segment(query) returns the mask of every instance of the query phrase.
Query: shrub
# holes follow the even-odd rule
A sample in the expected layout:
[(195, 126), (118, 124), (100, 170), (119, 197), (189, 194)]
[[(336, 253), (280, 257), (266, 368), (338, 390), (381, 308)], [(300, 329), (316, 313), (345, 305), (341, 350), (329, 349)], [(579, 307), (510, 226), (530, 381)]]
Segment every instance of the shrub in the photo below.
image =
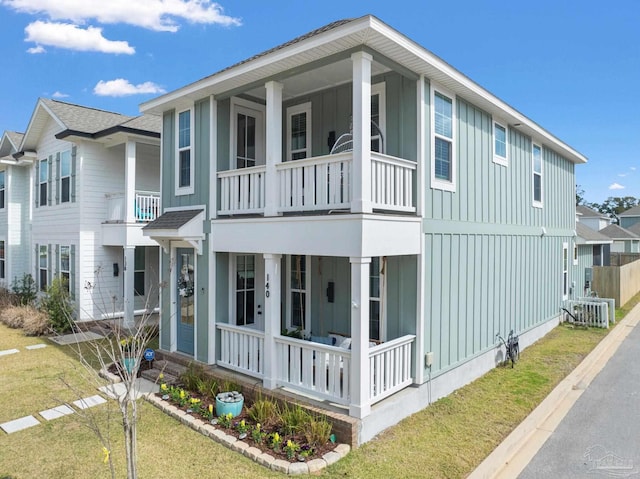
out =
[(17, 296), (19, 304), (24, 306), (34, 304), (37, 294), (37, 290), (35, 282), (31, 274), (24, 273), (21, 279), (15, 278), (11, 285), (11, 292)]
[(4, 309), (0, 312), (0, 321), (9, 327), (14, 329), (23, 327), (24, 312), (22, 307), (15, 306)]
[(16, 295), (12, 293), (12, 292), (5, 288), (0, 288), (0, 308), (4, 309), (5, 308), (18, 305), (18, 303)]
[(40, 336), (49, 333), (51, 330), (49, 318), (45, 313), (31, 306), (23, 306), (19, 308), (24, 309), (23, 320), (23, 324), (22, 328), (26, 336)]
[(49, 315), (49, 322), (52, 329), (59, 333), (64, 333), (71, 330), (73, 311), (73, 307), (70, 298), (65, 278), (54, 278), (45, 295), (42, 300), (41, 309)]

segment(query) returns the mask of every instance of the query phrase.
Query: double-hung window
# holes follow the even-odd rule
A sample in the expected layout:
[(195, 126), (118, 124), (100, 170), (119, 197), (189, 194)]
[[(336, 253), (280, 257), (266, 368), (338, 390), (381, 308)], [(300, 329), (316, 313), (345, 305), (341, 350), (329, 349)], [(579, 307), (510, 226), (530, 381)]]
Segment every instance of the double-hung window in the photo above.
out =
[(311, 103), (309, 102), (288, 108), (287, 113), (287, 126), (288, 135), (287, 150), (287, 160), (295, 160), (307, 158), (311, 156)]
[(178, 113), (177, 132), (178, 143), (176, 169), (176, 194), (192, 194), (194, 191), (194, 176), (193, 153), (192, 142), (193, 144), (192, 114), (192, 110), (186, 110)]
[(59, 267), (60, 275), (63, 285), (67, 292), (69, 291), (70, 271), (70, 246), (61, 245), (60, 248)]
[(39, 281), (39, 287), (41, 291), (46, 291), (48, 284), (48, 249), (46, 245), (39, 245), (39, 275), (38, 274)]
[(71, 153), (68, 149), (68, 151), (62, 152), (60, 156), (60, 202), (65, 203), (70, 201), (71, 173)]
[(432, 113), (431, 118), (432, 129), (431, 142), (432, 157), (431, 168), (431, 188), (455, 191), (456, 165), (456, 137), (455, 96), (444, 92), (443, 90), (432, 85), (431, 96)]
[(493, 161), (498, 164), (506, 166), (508, 165), (508, 152), (507, 127), (499, 122), (495, 121), (493, 123), (493, 142), (494, 146), (493, 157)]
[(562, 275), (563, 289), (563, 299), (568, 299), (569, 293), (569, 257), (568, 244), (563, 242), (563, 257), (562, 261), (563, 269)]
[(542, 176), (543, 172), (542, 151), (542, 147), (534, 143), (532, 146), (532, 170), (533, 176), (532, 180), (533, 182), (532, 186), (533, 190), (533, 205), (541, 208), (543, 199), (542, 192)]
[(385, 288), (384, 285), (385, 278), (384, 265), (384, 259), (380, 257), (372, 257), (370, 265), (369, 286), (369, 325), (370, 331), (369, 335), (371, 339), (383, 341), (386, 335), (384, 320), (383, 301)]
[(288, 285), (287, 312), (288, 310), (287, 329), (300, 330), (308, 334), (310, 330), (309, 317), (310, 298), (309, 291), (310, 287), (308, 273), (310, 269), (310, 256), (298, 255), (291, 255), (287, 257), (287, 268), (289, 281)]
[(45, 159), (40, 161), (39, 168), (39, 206), (46, 206), (48, 199), (48, 182), (49, 176), (48, 169), (49, 165), (47, 159)]
[(371, 86), (371, 151), (376, 152), (384, 153), (385, 145), (384, 143), (386, 123), (386, 111), (385, 88), (385, 83), (379, 83)]
[(4, 171), (0, 171), (0, 209), (4, 209), (5, 207), (5, 188), (6, 190), (5, 182), (6, 172)]

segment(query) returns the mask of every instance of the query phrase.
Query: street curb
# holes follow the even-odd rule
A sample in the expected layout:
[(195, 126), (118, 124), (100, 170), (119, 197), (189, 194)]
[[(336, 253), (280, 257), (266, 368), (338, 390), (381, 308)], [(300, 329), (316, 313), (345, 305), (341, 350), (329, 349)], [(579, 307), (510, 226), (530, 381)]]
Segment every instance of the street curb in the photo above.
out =
[(559, 383), (556, 387), (522, 423), (469, 475), (467, 479), (510, 479), (518, 476), (546, 441), (585, 390), (617, 350), (627, 336), (640, 321), (640, 304), (638, 304), (627, 315), (585, 358), (568, 376)]

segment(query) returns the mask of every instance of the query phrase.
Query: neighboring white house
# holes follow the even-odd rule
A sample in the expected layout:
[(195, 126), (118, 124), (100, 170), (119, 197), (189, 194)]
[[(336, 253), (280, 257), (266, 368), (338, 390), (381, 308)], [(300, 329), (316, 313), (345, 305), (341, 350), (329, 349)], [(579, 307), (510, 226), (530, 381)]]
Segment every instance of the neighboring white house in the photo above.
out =
[(528, 346), (559, 323), (562, 303), (572, 295), (571, 253), (576, 242), (575, 165), (587, 162), (585, 157), (427, 50), (373, 16), (332, 23), (141, 105), (142, 112), (162, 116), (162, 216), (143, 229), (162, 246), (161, 280), (169, 286), (161, 291), (160, 348), (244, 374), (268, 389), (282, 388), (324, 401), (357, 419), (357, 442), (366, 442), (385, 428), (490, 370), (500, 357), (497, 335), (520, 334), (521, 347)]
[(632, 231), (631, 231), (616, 224), (612, 224), (600, 230), (599, 233), (613, 240), (610, 250), (613, 253), (640, 253), (640, 236)]
[[(5, 254), (10, 265), (7, 273), (13, 278), (27, 272), (32, 274), (39, 290), (45, 290), (55, 276), (65, 278), (76, 305), (78, 320), (101, 319), (125, 314), (128, 319), (148, 308), (157, 306), (159, 253), (157, 245), (141, 235), (142, 226), (155, 218), (160, 208), (160, 120), (151, 116), (132, 117), (49, 99), (39, 99), (18, 147), (7, 133), (3, 139), (0, 171), (6, 171), (5, 196), (10, 199), (7, 207), (6, 234), (10, 247)], [(15, 223), (19, 216), (21, 228)]]
[(583, 205), (578, 205), (576, 208), (577, 218), (579, 222), (592, 229), (592, 230), (599, 231), (608, 226), (612, 223), (612, 219), (610, 217)]

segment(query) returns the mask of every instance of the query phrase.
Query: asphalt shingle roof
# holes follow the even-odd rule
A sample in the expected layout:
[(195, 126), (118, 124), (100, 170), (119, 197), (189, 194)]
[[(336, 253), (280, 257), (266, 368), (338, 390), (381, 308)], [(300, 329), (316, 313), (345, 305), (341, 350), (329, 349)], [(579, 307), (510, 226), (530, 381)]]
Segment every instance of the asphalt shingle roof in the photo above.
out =
[(585, 225), (578, 222), (576, 225), (576, 234), (581, 238), (587, 241), (592, 242), (596, 242), (603, 241), (610, 242), (611, 238), (602, 234), (596, 230), (592, 229)]
[(619, 214), (618, 216), (623, 217), (627, 217), (627, 216), (631, 217), (636, 216), (640, 216), (640, 205), (637, 205)]
[(24, 137), (24, 133), (15, 132), (11, 131), (6, 131), (7, 136), (11, 142), (15, 145), (16, 148), (20, 148), (19, 147)]
[(601, 230), (600, 229), (600, 233), (607, 236), (612, 239), (619, 240), (626, 240), (624, 239), (635, 240), (640, 239), (640, 236), (616, 224), (612, 224)]
[(92, 134), (124, 123), (133, 119), (134, 117), (83, 106), (58, 101), (50, 99), (40, 99), (64, 125), (69, 130)]
[(127, 121), (121, 125), (119, 125), (123, 127), (141, 130), (157, 133), (161, 133), (162, 122), (162, 118), (157, 116), (144, 114), (146, 115), (135, 117)]
[(576, 206), (576, 212), (580, 214), (584, 217), (598, 217), (607, 218), (607, 216), (601, 213), (583, 205), (580, 205)]
[(172, 229), (176, 230), (183, 226), (204, 210), (202, 209), (190, 209), (188, 210), (171, 211), (163, 213), (160, 217), (146, 225), (143, 229), (148, 230), (156, 229), (159, 230), (170, 230)]

